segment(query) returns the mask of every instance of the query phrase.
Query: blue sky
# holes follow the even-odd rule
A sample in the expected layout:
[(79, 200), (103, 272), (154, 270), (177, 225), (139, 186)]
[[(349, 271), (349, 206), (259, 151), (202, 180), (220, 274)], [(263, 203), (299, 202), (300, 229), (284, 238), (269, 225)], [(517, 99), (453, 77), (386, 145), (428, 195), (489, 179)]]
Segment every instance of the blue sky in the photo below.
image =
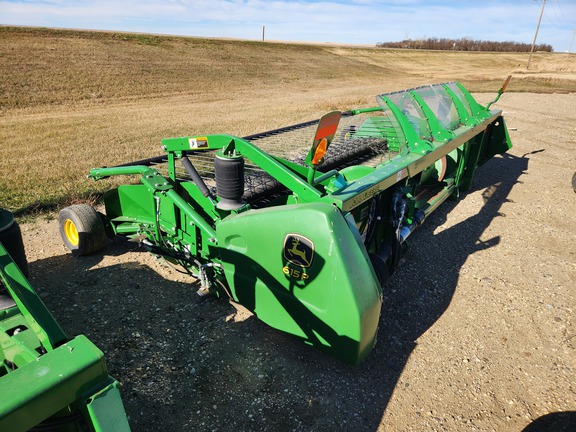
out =
[[(476, 0), (472, 1), (376, 0), (160, 0), (0, 0), (0, 24), (144, 32), (151, 33), (215, 37), (229, 37), (258, 40), (262, 39), (262, 26), (266, 25), (266, 40), (330, 42), (360, 44), (374, 44), (378, 42), (435, 37), (452, 38), (468, 37), (479, 40), (510, 41), (532, 43), (543, 0)], [(551, 44), (556, 52), (568, 51), (572, 42), (571, 52), (576, 52), (576, 40), (572, 44), (576, 21), (576, 0), (547, 0), (537, 42)]]

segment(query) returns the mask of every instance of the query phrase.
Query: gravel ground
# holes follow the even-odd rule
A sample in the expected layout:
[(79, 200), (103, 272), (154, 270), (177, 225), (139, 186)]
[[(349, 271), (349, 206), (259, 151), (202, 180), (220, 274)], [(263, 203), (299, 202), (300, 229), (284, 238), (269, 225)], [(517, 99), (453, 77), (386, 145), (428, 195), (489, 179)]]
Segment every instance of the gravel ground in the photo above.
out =
[[(576, 384), (574, 346), (576, 342), (574, 323), (576, 274), (575, 197), (570, 181), (576, 166), (576, 94), (523, 94), (505, 94), (500, 103), (515, 147), (506, 155), (494, 158), (479, 169), (472, 190), (458, 202), (446, 202), (409, 241), (408, 252), (385, 292), (377, 347), (359, 367), (347, 366), (274, 330), (223, 301), (196, 297), (196, 282), (163, 266), (132, 243), (114, 242), (101, 254), (77, 259), (67, 252), (59, 237), (55, 215), (22, 224), (33, 285), (68, 335), (85, 334), (105, 352), (111, 374), (122, 383), (122, 395), (132, 429), (136, 431), (464, 431), (576, 431)], [(478, 95), (480, 102), (488, 102), (489, 95)]]

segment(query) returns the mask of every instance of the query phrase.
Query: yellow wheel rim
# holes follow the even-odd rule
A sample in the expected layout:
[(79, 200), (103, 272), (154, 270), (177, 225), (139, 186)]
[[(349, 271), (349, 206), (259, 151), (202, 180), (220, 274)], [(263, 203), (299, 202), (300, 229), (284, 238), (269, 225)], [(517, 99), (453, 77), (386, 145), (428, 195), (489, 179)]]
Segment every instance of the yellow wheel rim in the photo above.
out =
[(73, 245), (78, 245), (79, 241), (79, 237), (77, 229), (73, 222), (71, 220), (67, 219), (64, 223), (64, 233), (66, 237), (67, 240)]

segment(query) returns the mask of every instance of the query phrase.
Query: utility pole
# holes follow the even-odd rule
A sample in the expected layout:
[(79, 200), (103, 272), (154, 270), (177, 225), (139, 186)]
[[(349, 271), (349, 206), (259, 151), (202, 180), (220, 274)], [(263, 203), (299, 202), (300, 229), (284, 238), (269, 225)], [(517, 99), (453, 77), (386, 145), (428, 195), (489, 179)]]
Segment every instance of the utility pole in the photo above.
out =
[(572, 47), (573, 43), (576, 38), (576, 29), (572, 31), (574, 32), (573, 36), (572, 41), (571, 40), (570, 46), (568, 50), (568, 54), (572, 53), (571, 52)]
[(533, 41), (531, 49), (530, 54), (526, 68), (527, 69), (528, 69), (530, 64), (535, 45), (537, 38), (541, 21), (543, 14), (546, 1), (547, 0), (543, 0), (542, 7), (541, 9), (539, 18), (535, 35)]
[(262, 40), (264, 43), (265, 39), (265, 25), (263, 25), (262, 32)]

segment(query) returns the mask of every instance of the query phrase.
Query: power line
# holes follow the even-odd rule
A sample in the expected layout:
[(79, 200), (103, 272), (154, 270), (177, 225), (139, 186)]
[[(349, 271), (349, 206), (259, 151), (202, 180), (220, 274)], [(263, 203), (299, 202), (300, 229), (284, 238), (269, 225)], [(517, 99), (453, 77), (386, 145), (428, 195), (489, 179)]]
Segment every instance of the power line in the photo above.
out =
[(558, 1), (559, 0), (552, 0), (550, 3), (551, 8), (554, 15), (558, 23), (562, 26), (566, 25), (566, 23), (563, 16), (560, 5)]
[[(560, 14), (562, 22), (567, 26), (565, 27), (573, 27), (576, 23), (576, 15), (566, 14), (563, 9), (559, 1), (560, 0), (554, 0), (557, 4), (559, 11), (560, 9)], [(573, 5), (569, 5), (568, 8), (572, 8), (575, 6)]]
[(576, 38), (576, 29), (574, 30), (573, 31), (573, 35), (572, 40), (570, 44), (570, 46), (568, 50), (568, 54), (572, 53), (571, 52), (572, 47), (573, 43)]
[[(565, 31), (566, 39), (568, 39), (570, 33), (576, 32), (576, 21), (572, 18), (576, 17), (572, 14), (565, 14), (560, 1), (558, 0), (550, 0), (549, 3), (550, 7), (544, 11), (544, 18), (547, 23), (564, 34)], [(568, 50), (569, 53), (574, 42), (575, 33), (571, 39), (570, 47)], [(573, 8), (573, 5), (568, 5), (569, 9)], [(551, 8), (552, 15), (549, 14)]]
[(545, 10), (544, 18), (552, 25), (556, 28), (561, 29), (565, 29), (571, 26), (569, 24), (566, 20), (560, 4), (558, 0), (553, 0), (549, 3), (552, 10), (554, 16), (550, 16)]

